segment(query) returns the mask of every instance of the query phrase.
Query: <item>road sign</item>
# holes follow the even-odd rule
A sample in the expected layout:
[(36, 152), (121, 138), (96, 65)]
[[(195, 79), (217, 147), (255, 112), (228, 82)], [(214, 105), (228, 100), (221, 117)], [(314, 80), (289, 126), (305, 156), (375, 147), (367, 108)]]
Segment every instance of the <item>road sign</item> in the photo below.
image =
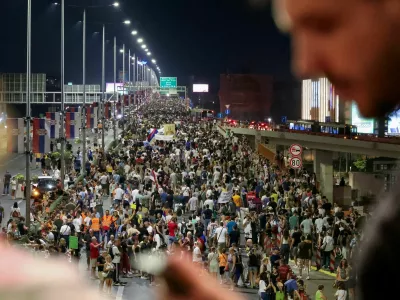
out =
[(226, 115), (229, 115), (230, 114), (230, 110), (228, 109), (226, 109), (225, 112)]
[(297, 157), (293, 157), (289, 160), (289, 164), (291, 168), (296, 169), (300, 169), (302, 166), (302, 159)]
[(177, 88), (177, 77), (160, 77), (160, 87), (163, 88)]
[(231, 104), (227, 104), (226, 106), (225, 104), (226, 109), (229, 109), (230, 105)]
[(302, 147), (298, 144), (293, 144), (293, 146), (292, 144), (289, 151), (290, 153), (293, 157), (297, 157), (301, 155), (302, 153)]
[(287, 116), (282, 116), (281, 120), (282, 124), (286, 124), (287, 120)]

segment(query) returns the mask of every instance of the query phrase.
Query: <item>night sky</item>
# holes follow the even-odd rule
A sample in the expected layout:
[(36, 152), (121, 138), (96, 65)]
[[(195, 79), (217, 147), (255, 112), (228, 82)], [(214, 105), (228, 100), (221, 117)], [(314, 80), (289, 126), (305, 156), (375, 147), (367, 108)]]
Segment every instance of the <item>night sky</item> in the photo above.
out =
[[(178, 85), (185, 85), (194, 82), (210, 83), (212, 91), (217, 91), (219, 74), (227, 72), (234, 73), (264, 73), (279, 78), (290, 78), (290, 44), (288, 38), (278, 32), (272, 20), (269, 5), (257, 6), (249, 4), (260, 0), (120, 0), (120, 6), (118, 10), (113, 7), (87, 8), (87, 84), (101, 84), (101, 23), (113, 23), (108, 25), (106, 38), (109, 42), (106, 47), (106, 82), (113, 81), (113, 51), (112, 44), (113, 36), (116, 35), (118, 47), (125, 43), (127, 48), (141, 57), (145, 56), (131, 34), (132, 29), (137, 29), (145, 41), (165, 76), (178, 76)], [(50, 0), (32, 0), (33, 19), (32, 36), (32, 72), (60, 77), (60, 6), (52, 5)], [(0, 1), (0, 72), (26, 72), (26, 0)], [(82, 26), (79, 22), (82, 18), (82, 9), (72, 7), (68, 5), (104, 5), (113, 3), (113, 0), (65, 0), (66, 8), (66, 23), (65, 27), (66, 41), (66, 82), (82, 83)], [(118, 54), (118, 69), (122, 69), (122, 55)], [(128, 27), (121, 22), (129, 18), (133, 23)]]

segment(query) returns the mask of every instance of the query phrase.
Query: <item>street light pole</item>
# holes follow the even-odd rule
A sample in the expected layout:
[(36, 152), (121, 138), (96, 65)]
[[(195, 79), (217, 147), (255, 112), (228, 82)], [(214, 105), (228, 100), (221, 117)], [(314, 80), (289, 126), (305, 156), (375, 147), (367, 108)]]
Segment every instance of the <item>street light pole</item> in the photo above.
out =
[(125, 44), (123, 44), (123, 72), (122, 70), (123, 76), (122, 80), (123, 86), (123, 99), (121, 104), (122, 106), (122, 132), (123, 132), (125, 128), (124, 124), (125, 120), (124, 110), (125, 102)]
[(131, 66), (130, 68), (131, 64), (131, 59), (130, 61), (131, 57), (131, 53), (129, 48), (128, 53), (128, 81), (130, 84), (131, 80), (131, 72), (130, 74)]
[(31, 144), (30, 133), (31, 111), (30, 103), (31, 89), (31, 0), (28, 0), (27, 3), (27, 64), (26, 93), (27, 95), (26, 100), (26, 118), (27, 123), (26, 146), (26, 196), (26, 225), (29, 229), (30, 223), (30, 210), (31, 202), (30, 204), (31, 194), (31, 185), (30, 162), (30, 158)]
[(65, 13), (64, 0), (61, 0), (61, 109), (60, 116), (61, 138), (61, 175), (61, 183), (64, 187), (65, 177), (65, 141), (64, 120), (64, 106), (65, 102), (64, 95), (65, 67), (65, 37), (64, 33), (65, 17)]
[(102, 145), (103, 153), (105, 153), (105, 26), (103, 23), (103, 27), (102, 46), (102, 99), (101, 108), (102, 136)]
[(114, 117), (113, 122), (114, 141), (116, 141), (116, 113), (115, 115), (117, 99), (118, 99), (116, 96), (116, 37), (114, 37), (114, 109), (113, 113)]
[[(129, 77), (128, 84), (129, 88), (128, 92), (128, 96), (129, 98), (131, 94), (131, 62), (131, 52), (129, 48), (128, 65), (128, 71)], [(130, 102), (128, 97), (128, 128), (129, 128), (130, 122)]]
[(85, 174), (86, 170), (86, 165), (85, 167), (87, 154), (86, 151), (86, 9), (84, 9), (83, 14), (83, 97), (82, 118), (82, 137), (83, 141), (82, 154), (82, 174)]

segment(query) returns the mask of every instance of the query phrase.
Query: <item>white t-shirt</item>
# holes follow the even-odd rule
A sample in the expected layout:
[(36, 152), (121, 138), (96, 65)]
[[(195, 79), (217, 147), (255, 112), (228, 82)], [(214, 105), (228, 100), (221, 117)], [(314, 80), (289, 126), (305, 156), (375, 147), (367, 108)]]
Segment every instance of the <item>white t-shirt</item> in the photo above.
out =
[(335, 295), (337, 298), (337, 300), (346, 300), (347, 296), (347, 291), (345, 290), (337, 290), (335, 294)]
[(117, 200), (122, 200), (124, 192), (121, 188), (117, 188), (115, 191), (115, 195), (114, 199)]
[(201, 252), (199, 248), (199, 247), (196, 246), (193, 251), (193, 262), (202, 262)]
[(315, 220), (315, 224), (317, 233), (323, 232), (322, 231), (323, 227), (323, 223), (324, 223), (322, 218), (319, 218)]
[(218, 227), (215, 231), (215, 236), (216, 236), (218, 240), (216, 241), (219, 243), (226, 243), (226, 239), (227, 229), (223, 227)]
[(259, 283), (259, 289), (258, 293), (260, 296), (262, 292), (265, 292), (266, 286), (266, 284), (264, 280), (260, 280)]

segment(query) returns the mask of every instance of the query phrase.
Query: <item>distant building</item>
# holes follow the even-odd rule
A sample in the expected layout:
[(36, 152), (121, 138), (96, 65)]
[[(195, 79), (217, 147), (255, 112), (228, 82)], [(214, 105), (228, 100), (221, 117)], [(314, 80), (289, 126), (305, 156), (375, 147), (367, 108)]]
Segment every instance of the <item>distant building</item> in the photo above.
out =
[[(2, 73), (0, 76), (0, 103), (26, 103), (26, 90), (27, 86), (26, 81), (26, 73)], [(46, 91), (46, 74), (31, 74), (31, 98), (32, 102), (44, 102), (44, 94)]]
[(261, 121), (271, 116), (271, 112), (273, 89), (273, 78), (267, 75), (243, 74), (220, 74), (220, 88), (219, 92), (220, 106), (220, 110), (223, 114), (226, 110), (226, 105), (229, 105), (230, 116), (234, 119), (249, 120), (257, 120)]

